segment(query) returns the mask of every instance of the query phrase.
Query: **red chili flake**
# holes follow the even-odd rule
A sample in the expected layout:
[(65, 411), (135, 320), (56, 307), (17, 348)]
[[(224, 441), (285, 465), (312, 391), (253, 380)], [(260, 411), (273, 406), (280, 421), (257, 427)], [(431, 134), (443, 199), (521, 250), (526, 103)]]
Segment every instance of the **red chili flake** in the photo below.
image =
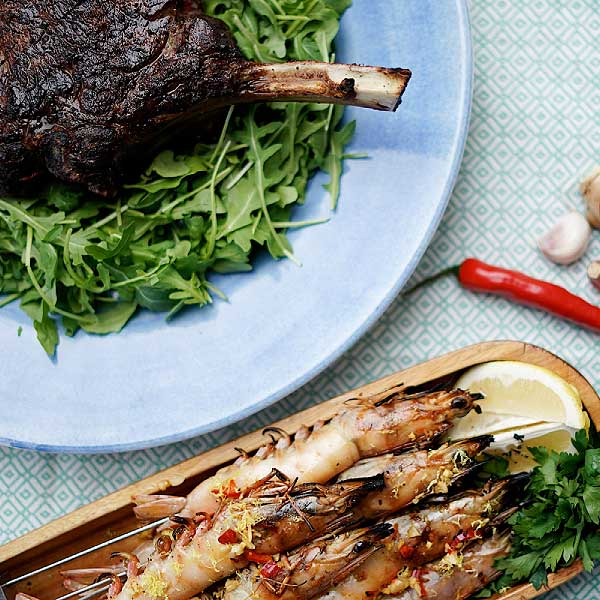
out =
[(411, 546), (405, 545), (403, 545), (400, 549), (400, 554), (403, 559), (407, 560), (413, 557), (413, 556), (415, 552), (415, 548)]
[(283, 569), (276, 564), (273, 560), (268, 561), (260, 570), (261, 576), (267, 579), (274, 579), (283, 572)]
[(454, 539), (450, 542), (449, 546), (451, 551), (455, 550), (457, 548), (465, 542), (474, 538), (477, 537), (477, 532), (473, 528), (469, 528), (469, 529), (456, 535)]
[(269, 563), (272, 559), (271, 555), (259, 553), (253, 550), (246, 550), (244, 553), (245, 558), (249, 561), (264, 564)]
[(228, 486), (223, 488), (224, 495), (228, 498), (235, 499), (240, 498), (241, 492), (237, 489), (235, 481), (233, 479), (229, 481)]
[(218, 541), (222, 544), (233, 544), (238, 541), (238, 537), (236, 532), (232, 529), (229, 529), (224, 532), (218, 537)]
[(419, 585), (419, 595), (423, 598), (427, 597), (427, 591), (423, 579), (423, 571), (420, 569), (416, 569), (412, 571), (412, 575), (417, 581)]
[(241, 497), (241, 491), (237, 489), (236, 482), (232, 478), (226, 485), (222, 485), (220, 489), (213, 489), (212, 493), (216, 495), (222, 494), (225, 497), (229, 499), (237, 499)]

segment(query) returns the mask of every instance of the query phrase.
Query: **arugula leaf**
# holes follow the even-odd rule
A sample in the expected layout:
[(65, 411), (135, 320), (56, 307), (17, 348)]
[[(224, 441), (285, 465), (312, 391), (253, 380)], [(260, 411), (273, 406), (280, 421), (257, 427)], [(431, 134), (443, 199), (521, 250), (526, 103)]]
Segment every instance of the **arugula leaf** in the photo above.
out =
[(34, 327), (37, 334), (37, 338), (44, 349), (49, 356), (54, 356), (59, 339), (57, 327), (55, 321), (49, 316), (47, 304), (42, 301), (41, 303), (41, 311), (39, 315), (39, 319), (34, 320)]
[[(330, 174), (330, 182), (323, 187), (330, 192), (331, 198), (331, 208), (336, 209), (340, 191), (340, 182), (342, 171), (343, 156), (345, 147), (350, 141), (354, 135), (356, 127), (356, 121), (351, 121), (339, 130), (335, 130), (331, 136), (329, 151), (325, 160), (324, 170)], [(335, 123), (339, 122), (343, 113), (338, 107), (334, 107), (334, 112), (336, 115)]]
[(126, 324), (137, 309), (137, 302), (118, 302), (108, 306), (105, 310), (95, 312), (96, 321), (92, 323), (82, 323), (81, 328), (90, 333), (103, 334), (111, 333), (120, 331)]
[(128, 246), (135, 232), (135, 223), (130, 223), (122, 232), (117, 242), (112, 247), (107, 243), (103, 241), (103, 245), (89, 245), (85, 247), (85, 252), (92, 257), (98, 260), (104, 260), (115, 257), (122, 253), (124, 249)]
[(154, 172), (164, 178), (176, 178), (190, 174), (191, 170), (189, 165), (185, 159), (177, 158), (172, 150), (165, 150), (156, 157), (148, 169), (148, 173)]
[(226, 212), (226, 219), (221, 229), (218, 234), (218, 238), (226, 237), (237, 230), (243, 228), (253, 222), (256, 211), (260, 209), (261, 205), (260, 200), (254, 182), (248, 177), (244, 177), (230, 190), (225, 200)]
[(69, 212), (77, 208), (81, 200), (83, 193), (79, 190), (67, 185), (58, 183), (50, 185), (48, 189), (47, 196), (47, 200), (50, 205), (61, 211)]

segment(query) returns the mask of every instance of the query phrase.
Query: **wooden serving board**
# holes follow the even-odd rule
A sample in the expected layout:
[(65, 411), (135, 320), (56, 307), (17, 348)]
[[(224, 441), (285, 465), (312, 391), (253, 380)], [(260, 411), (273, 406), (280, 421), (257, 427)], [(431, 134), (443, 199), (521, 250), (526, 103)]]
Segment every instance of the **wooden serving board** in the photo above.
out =
[[(266, 442), (260, 431), (256, 431), (169, 468), (79, 509), (1, 547), (0, 552), (0, 570), (2, 581), (6, 581), (140, 526), (133, 516), (131, 498), (135, 494), (165, 493), (179, 495), (187, 493), (209, 474), (238, 457), (236, 446), (251, 452)], [(466, 368), (491, 360), (519, 360), (548, 368), (576, 387), (593, 422), (600, 429), (600, 399), (590, 384), (577, 370), (555, 355), (536, 346), (514, 341), (497, 341), (478, 344), (450, 353), (388, 376), (272, 424), (294, 434), (303, 424), (309, 426), (321, 419), (330, 419), (347, 399), (375, 395), (402, 383), (406, 386), (419, 386), (440, 378), (457, 376)], [(58, 568), (4, 589), (8, 600), (12, 600), (18, 590), (45, 600), (51, 600), (65, 594)], [(112, 564), (108, 557), (115, 547), (108, 547), (69, 563), (65, 569)], [(501, 595), (504, 600), (527, 600), (543, 593), (546, 589), (536, 591), (531, 585), (520, 585)], [(555, 587), (577, 575), (583, 569), (579, 562), (549, 577), (549, 588)], [(140, 538), (133, 538), (118, 544), (119, 550), (129, 550), (138, 545)]]

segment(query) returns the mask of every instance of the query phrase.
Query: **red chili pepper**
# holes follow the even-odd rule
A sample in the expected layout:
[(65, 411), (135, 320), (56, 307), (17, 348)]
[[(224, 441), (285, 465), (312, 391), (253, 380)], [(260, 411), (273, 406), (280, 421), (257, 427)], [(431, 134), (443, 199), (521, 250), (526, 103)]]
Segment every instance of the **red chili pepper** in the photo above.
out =
[(442, 277), (452, 274), (457, 275), (460, 283), (467, 289), (477, 292), (484, 292), (504, 297), (524, 305), (539, 309), (559, 317), (566, 319), (600, 333), (600, 307), (589, 303), (582, 298), (557, 285), (541, 280), (536, 279), (522, 273), (487, 264), (477, 259), (468, 258), (459, 265), (447, 268), (425, 279), (404, 293), (406, 295)]
[(238, 541), (238, 537), (236, 532), (232, 529), (229, 529), (224, 532), (218, 537), (218, 541), (222, 544), (234, 544)]
[(247, 550), (244, 552), (244, 556), (248, 561), (258, 563), (264, 564), (269, 563), (272, 559), (271, 555), (259, 553), (253, 550)]
[(411, 546), (405, 545), (403, 545), (400, 549), (400, 554), (402, 558), (406, 560), (411, 559), (415, 552), (415, 548)]
[(502, 296), (522, 304), (545, 311), (587, 327), (600, 333), (600, 307), (591, 304), (561, 287), (554, 284), (533, 278), (519, 272), (505, 269), (490, 265), (473, 258), (468, 258), (460, 266), (458, 272), (459, 281), (467, 289), (478, 292), (485, 292)]
[(273, 579), (283, 572), (283, 569), (276, 564), (273, 560), (268, 561), (260, 570), (261, 576), (267, 579)]

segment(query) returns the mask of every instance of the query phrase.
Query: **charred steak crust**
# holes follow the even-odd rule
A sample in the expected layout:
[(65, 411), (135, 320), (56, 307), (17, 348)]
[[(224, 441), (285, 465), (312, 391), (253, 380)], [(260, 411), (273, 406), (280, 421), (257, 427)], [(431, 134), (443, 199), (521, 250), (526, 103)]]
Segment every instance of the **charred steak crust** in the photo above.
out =
[(140, 161), (190, 119), (232, 103), (275, 100), (334, 102), (385, 110), (396, 110), (411, 74), (407, 69), (321, 63), (311, 61), (260, 65), (243, 59), (223, 21), (205, 16), (197, 0), (0, 0), (0, 194), (25, 192), (28, 185), (49, 174), (65, 182), (75, 183), (103, 196), (115, 193), (127, 173), (134, 177)]
[(136, 147), (157, 134), (163, 126), (207, 100), (235, 95), (239, 70), (246, 63), (222, 21), (205, 16), (193, 0), (1, 0), (0, 5), (0, 193), (21, 192), (26, 183), (48, 172), (60, 179), (82, 184), (94, 192), (106, 195), (113, 192), (122, 178)]

